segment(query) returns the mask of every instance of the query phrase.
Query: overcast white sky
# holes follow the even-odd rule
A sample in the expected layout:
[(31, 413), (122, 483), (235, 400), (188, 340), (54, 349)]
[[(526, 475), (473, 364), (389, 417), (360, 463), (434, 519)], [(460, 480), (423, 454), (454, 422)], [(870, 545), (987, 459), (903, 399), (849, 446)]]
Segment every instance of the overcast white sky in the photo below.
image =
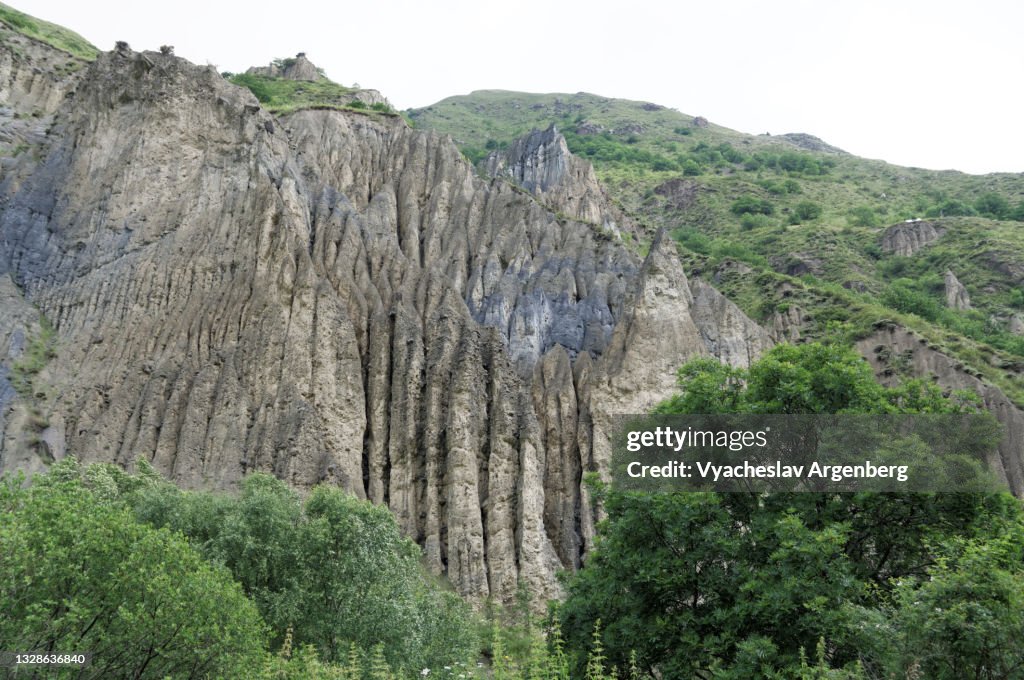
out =
[(233, 72), (303, 51), (335, 81), (380, 89), (397, 108), (418, 107), (477, 89), (503, 89), (536, 92), (586, 92), (656, 102), (746, 133), (807, 132), (854, 153), (903, 165), (977, 173), (997, 171), (1024, 172), (1024, 3), (1017, 0), (906, 1), (784, 0), (701, 0), (697, 2), (604, 1), (370, 0), (356, 2), (171, 0), (156, 1), (4, 0), (18, 9), (74, 29), (102, 49), (111, 49), (116, 40), (127, 40), (135, 50), (174, 44), (177, 55)]

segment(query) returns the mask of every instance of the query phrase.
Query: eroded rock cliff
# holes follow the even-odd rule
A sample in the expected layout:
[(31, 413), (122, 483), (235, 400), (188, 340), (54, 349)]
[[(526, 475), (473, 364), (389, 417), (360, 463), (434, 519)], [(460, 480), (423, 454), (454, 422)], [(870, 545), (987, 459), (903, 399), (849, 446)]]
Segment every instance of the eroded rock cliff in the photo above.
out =
[(589, 162), (570, 153), (565, 138), (553, 124), (543, 131), (535, 130), (515, 140), (507, 150), (493, 152), (482, 162), (485, 172), (491, 177), (504, 177), (530, 192), (542, 202), (556, 208), (570, 218), (598, 225), (616, 235), (622, 227), (631, 228), (621, 211), (614, 208), (599, 182), (592, 166)]
[(910, 330), (894, 324), (888, 324), (880, 327), (871, 335), (857, 342), (857, 348), (870, 362), (883, 382), (892, 383), (901, 379), (902, 375), (922, 376), (933, 380), (948, 391), (967, 390), (980, 396), (984, 405), (1003, 425), (1004, 436), (998, 449), (999, 461), (993, 461), (995, 470), (1000, 470), (1010, 489), (1017, 496), (1024, 494), (1024, 460), (1020, 457), (1024, 447), (1024, 413), (997, 387), (981, 380), (966, 369), (961, 363), (950, 357)]
[[(688, 283), (670, 241), (657, 240), (643, 260), (619, 238), (565, 215), (587, 218), (559, 201), (559, 183), (549, 184), (545, 205), (503, 180), (481, 180), (447, 137), (411, 129), (398, 117), (310, 109), (272, 120), (247, 90), (233, 86), (215, 72), (170, 55), (122, 51), (103, 55), (84, 71), (29, 154), (21, 155), (3, 176), (0, 266), (12, 318), (30, 334), (39, 312), (56, 328), (56, 356), (32, 375), (38, 437), (24, 438), (15, 417), (26, 399), (8, 392), (0, 468), (30, 467), (48, 456), (110, 461), (129, 467), (141, 456), (181, 485), (231, 488), (251, 470), (268, 470), (302, 489), (328, 481), (393, 509), (404, 531), (423, 545), (428, 562), (466, 595), (509, 600), (523, 581), (540, 600), (558, 594), (555, 570), (578, 566), (596, 522), (581, 481), (583, 471), (606, 469), (611, 416), (645, 410), (672, 391), (676, 367), (690, 356), (712, 354), (742, 366), (769, 344), (766, 335), (708, 286)], [(12, 332), (6, 332), (7, 366), (18, 359)]]

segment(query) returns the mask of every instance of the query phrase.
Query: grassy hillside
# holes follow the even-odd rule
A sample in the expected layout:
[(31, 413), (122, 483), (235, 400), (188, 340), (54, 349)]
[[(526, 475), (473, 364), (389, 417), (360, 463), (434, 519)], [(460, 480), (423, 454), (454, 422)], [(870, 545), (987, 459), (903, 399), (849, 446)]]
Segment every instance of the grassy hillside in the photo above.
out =
[[(1024, 315), (1024, 175), (1003, 173), (980, 176), (901, 167), (850, 155), (808, 135), (746, 135), (658, 105), (585, 94), (532, 94), (498, 91), (480, 91), (407, 112), (417, 126), (449, 132), (470, 159), (477, 160), (531, 129), (557, 124), (573, 152), (591, 160), (614, 200), (651, 230), (664, 226), (674, 235), (690, 270), (712, 280), (755, 318), (766, 322), (795, 305), (805, 313), (805, 336), (816, 337), (839, 332), (855, 337), (866, 335), (879, 320), (890, 319), (907, 325), (1024, 404), (1024, 336), (1012, 333), (1014, 316)], [(906, 258), (884, 252), (880, 246), (885, 228), (915, 218), (927, 219), (946, 232), (938, 241)], [(943, 273), (950, 268), (970, 293), (972, 309), (959, 311), (945, 307)]]
[(228, 75), (232, 83), (249, 88), (267, 110), (279, 114), (310, 108), (324, 108), (362, 110), (369, 110), (387, 114), (393, 113), (390, 108), (382, 104), (376, 104), (369, 106), (359, 99), (360, 90), (343, 86), (324, 77), (317, 81), (300, 81), (281, 78), (247, 74)]
[(0, 3), (0, 21), (22, 34), (45, 43), (79, 58), (90, 61), (96, 58), (100, 51), (80, 35), (60, 26), (32, 17), (4, 4)]

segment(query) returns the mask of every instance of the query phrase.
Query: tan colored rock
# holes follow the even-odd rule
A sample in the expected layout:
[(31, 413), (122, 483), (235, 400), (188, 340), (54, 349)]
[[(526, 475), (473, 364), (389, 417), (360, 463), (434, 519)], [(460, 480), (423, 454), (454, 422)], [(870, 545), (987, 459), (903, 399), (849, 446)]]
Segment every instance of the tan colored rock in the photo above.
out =
[(540, 201), (553, 207), (570, 218), (598, 225), (617, 235), (626, 222), (624, 215), (612, 206), (597, 178), (595, 171), (590, 163), (570, 153), (565, 138), (553, 124), (544, 131), (535, 130), (513, 142), (507, 150), (493, 152), (482, 162), (487, 175), (508, 179), (535, 195)]
[[(644, 263), (622, 243), (579, 221), (564, 219), (504, 181), (483, 181), (445, 136), (409, 129), (402, 120), (335, 111), (301, 111), (281, 118), (276, 132), (250, 92), (170, 54), (102, 54), (59, 110), (35, 160), (19, 158), (3, 181), (0, 269), (23, 293), (11, 310), (38, 308), (57, 328), (59, 354), (46, 368), (47, 447), (54, 454), (131, 466), (140, 456), (183, 487), (233, 488), (252, 470), (269, 471), (299, 488), (330, 482), (392, 509), (404, 533), (423, 545), (426, 562), (465, 595), (510, 601), (523, 581), (540, 601), (560, 594), (555, 571), (579, 565), (596, 520), (580, 480), (585, 470), (607, 468), (607, 439), (614, 414), (643, 410), (672, 392), (677, 366), (690, 357), (716, 353), (731, 363), (746, 363), (766, 344), (755, 327), (708, 286), (692, 293), (670, 240), (658, 239)], [(17, 421), (5, 420), (0, 465), (31, 468)]]
[(951, 271), (947, 270), (944, 275), (945, 296), (946, 306), (953, 309), (962, 310), (966, 310), (971, 309), (970, 297), (967, 290), (963, 285)]
[(928, 345), (925, 341), (908, 330), (897, 325), (877, 330), (874, 334), (857, 342), (857, 349), (871, 363), (881, 381), (891, 383), (900, 379), (889, 363), (891, 357), (898, 356), (904, 361), (908, 370), (914, 375), (932, 379), (948, 390), (968, 390), (979, 395), (984, 405), (1000, 422), (1004, 429), (1004, 437), (998, 448), (998, 460), (989, 461), (1002, 474), (1014, 495), (1021, 496), (1024, 491), (1024, 411), (1011, 402), (999, 388), (965, 372), (959, 362)]
[(915, 220), (893, 225), (887, 228), (882, 236), (881, 248), (883, 252), (891, 253), (902, 256), (910, 256), (942, 237), (947, 229), (931, 221)]

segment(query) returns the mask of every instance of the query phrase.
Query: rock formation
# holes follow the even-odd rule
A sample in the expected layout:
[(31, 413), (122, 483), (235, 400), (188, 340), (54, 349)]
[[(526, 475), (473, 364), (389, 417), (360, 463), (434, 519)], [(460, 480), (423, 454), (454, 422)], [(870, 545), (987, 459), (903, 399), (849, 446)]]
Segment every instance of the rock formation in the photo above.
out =
[[(713, 355), (743, 366), (769, 343), (765, 334), (708, 285), (688, 283), (671, 242), (657, 239), (644, 260), (607, 230), (553, 212), (602, 223), (609, 211), (596, 194), (574, 194), (588, 176), (551, 133), (556, 169), (524, 166), (516, 181), (540, 186), (544, 206), (504, 180), (481, 180), (446, 136), (407, 128), (402, 118), (310, 109), (273, 119), (248, 91), (170, 54), (122, 51), (102, 55), (78, 76), (31, 152), (19, 155), (0, 181), (0, 291), (3, 307), (0, 358), (9, 370), (46, 318), (56, 330), (56, 356), (34, 374), (30, 399), (16, 393), (3, 373), (0, 469), (41, 467), (47, 458), (75, 457), (130, 466), (141, 456), (182, 486), (230, 488), (255, 469), (272, 472), (300, 489), (331, 482), (392, 509), (404, 531), (423, 546), (428, 564), (468, 597), (510, 600), (522, 581), (540, 601), (558, 594), (555, 571), (579, 565), (596, 521), (581, 480), (584, 471), (606, 469), (611, 423), (617, 413), (644, 411), (672, 391), (676, 367), (690, 356)], [(28, 438), (22, 421), (31, 416), (38, 433)]]
[[(251, 67), (246, 71), (247, 75), (304, 82), (314, 82), (325, 80), (322, 70), (310, 61), (304, 53), (299, 53), (293, 58), (278, 60), (266, 66)], [(390, 107), (390, 103), (379, 91), (372, 89), (363, 89), (355, 86), (344, 96), (337, 96), (334, 104), (349, 104), (357, 100), (366, 105), (383, 104)]]
[(945, 228), (930, 221), (910, 221), (890, 226), (883, 232), (881, 246), (883, 252), (904, 256), (910, 256), (940, 238), (945, 232)]
[(272, 63), (267, 66), (249, 68), (245, 73), (252, 75), (290, 80), (314, 82), (319, 80), (323, 77), (319, 70), (311, 61), (307, 59), (305, 53), (298, 53), (295, 58), (291, 58)]
[(625, 221), (623, 215), (612, 207), (590, 163), (571, 154), (564, 138), (554, 124), (543, 131), (536, 130), (516, 140), (506, 151), (493, 152), (482, 162), (487, 175), (509, 179), (530, 192), (545, 204), (558, 207), (563, 214), (574, 219), (599, 225), (616, 233)]
[(970, 297), (967, 290), (951, 270), (946, 270), (944, 277), (944, 294), (947, 307), (958, 310), (967, 310), (971, 308)]
[(772, 314), (769, 326), (771, 338), (777, 342), (797, 342), (801, 337), (801, 331), (809, 319), (798, 305), (790, 305), (783, 311), (777, 311)]
[[(998, 449), (999, 460), (991, 461), (1007, 482), (1012, 492), (1019, 497), (1024, 493), (1024, 459), (1020, 456), (1024, 448), (1024, 412), (1018, 407), (998, 388), (965, 371), (963, 366), (937, 349), (928, 345), (927, 341), (905, 328), (891, 324), (877, 330), (871, 335), (857, 342), (857, 349), (870, 361), (881, 381), (891, 383), (900, 379), (900, 373), (922, 376), (931, 376), (936, 383), (950, 391), (963, 389), (978, 393), (986, 408), (1003, 424), (1004, 436)], [(895, 367), (896, 362), (903, 366)]]

